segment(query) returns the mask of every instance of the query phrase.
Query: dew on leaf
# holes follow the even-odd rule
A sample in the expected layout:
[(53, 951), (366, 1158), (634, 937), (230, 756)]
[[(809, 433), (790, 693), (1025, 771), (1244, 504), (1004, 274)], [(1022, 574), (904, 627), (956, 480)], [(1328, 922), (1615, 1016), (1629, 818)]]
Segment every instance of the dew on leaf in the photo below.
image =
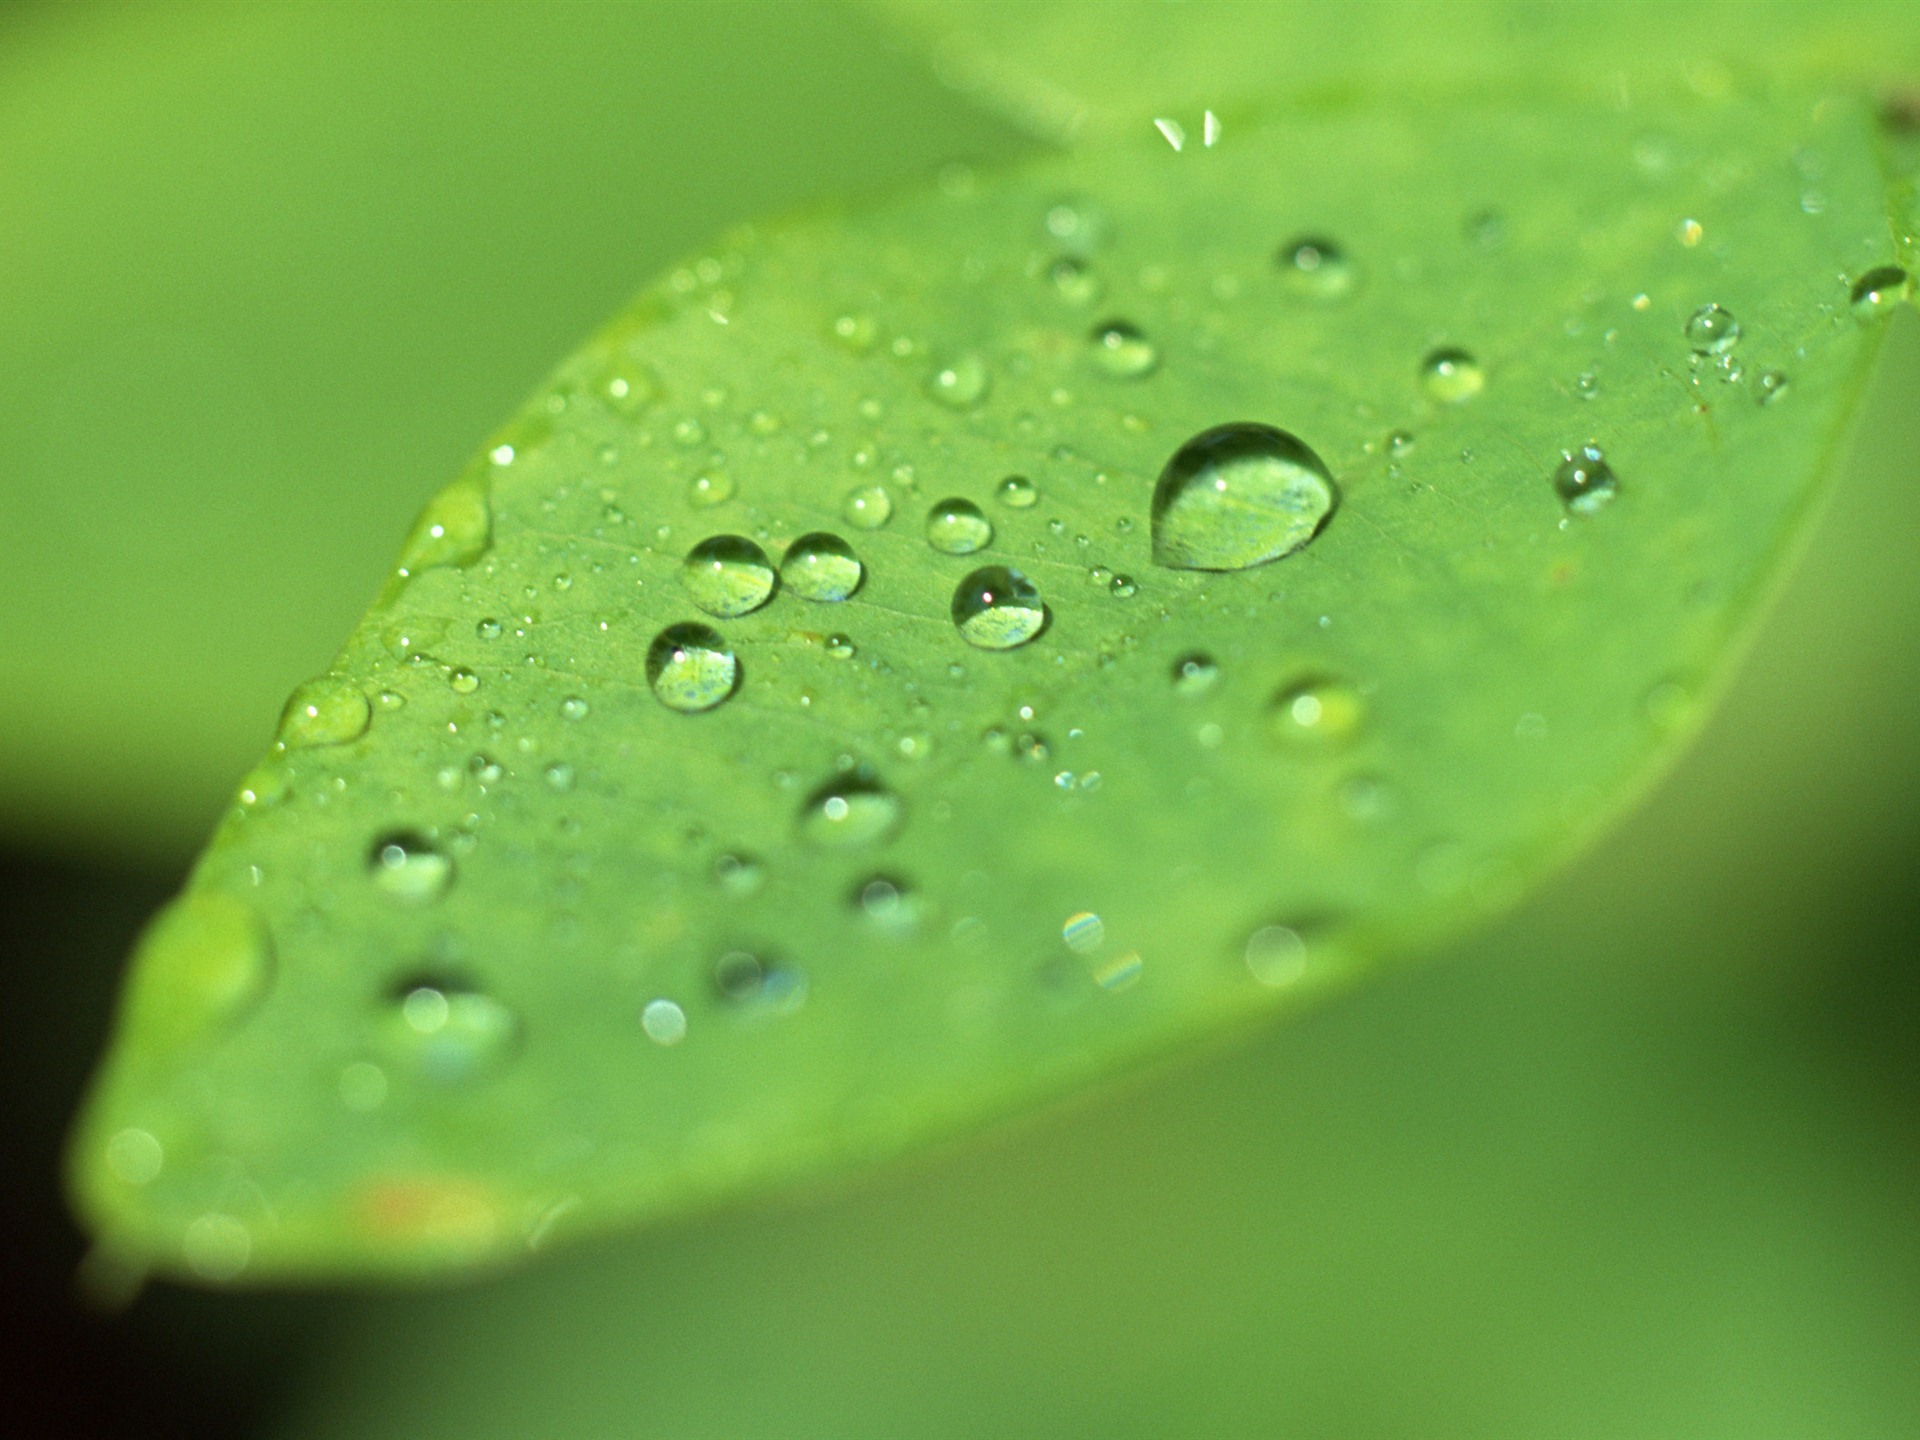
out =
[(1358, 689), (1346, 681), (1316, 674), (1291, 683), (1277, 694), (1272, 705), (1272, 732), (1284, 743), (1303, 746), (1339, 745), (1356, 735), (1365, 719), (1365, 706)]
[(476, 636), (483, 640), (491, 640), (499, 638), (503, 632), (503, 627), (500, 621), (490, 617), (486, 617), (476, 622), (475, 629)]
[(826, 637), (825, 646), (827, 654), (832, 658), (844, 660), (853, 658), (857, 652), (857, 647), (851, 638), (843, 634), (835, 633)]
[(911, 930), (919, 922), (921, 907), (919, 896), (904, 881), (888, 876), (872, 876), (861, 883), (854, 892), (854, 903), (865, 918), (880, 928), (898, 934)]
[(770, 560), (760, 545), (740, 535), (724, 534), (703, 539), (688, 552), (679, 571), (683, 588), (699, 608), (716, 617), (731, 618), (749, 613), (768, 603), (779, 579)]
[(1912, 281), (1907, 271), (1895, 265), (1884, 265), (1868, 270), (1853, 284), (1849, 300), (1854, 313), (1863, 319), (1873, 319), (1887, 313), (1911, 293)]
[(1013, 509), (1028, 509), (1038, 502), (1039, 490), (1026, 476), (1014, 475), (1003, 479), (996, 488), (996, 497), (1004, 504)]
[(454, 860), (428, 839), (415, 831), (392, 831), (380, 836), (370, 848), (367, 864), (373, 883), (384, 893), (408, 902), (423, 903), (439, 898), (451, 885), (454, 875)]
[(278, 734), (279, 742), (288, 749), (347, 743), (363, 735), (371, 722), (371, 707), (362, 689), (340, 677), (324, 676), (303, 683), (292, 692), (282, 712)]
[(952, 555), (964, 555), (974, 553), (991, 543), (993, 536), (992, 525), (976, 505), (963, 498), (954, 497), (939, 502), (929, 509), (926, 524), (926, 539), (935, 550)]
[(1790, 380), (1786, 374), (1778, 370), (1767, 370), (1760, 373), (1754, 381), (1754, 390), (1756, 401), (1762, 405), (1769, 405), (1785, 398), (1790, 389)]
[(879, 485), (870, 485), (856, 488), (849, 492), (843, 504), (843, 515), (849, 524), (858, 529), (871, 530), (883, 527), (891, 517), (893, 510), (892, 500), (885, 488)]
[(1246, 941), (1243, 952), (1244, 963), (1256, 981), (1270, 988), (1284, 988), (1298, 982), (1305, 974), (1308, 951), (1307, 943), (1297, 930), (1283, 925), (1268, 925), (1255, 930)]
[(752, 856), (728, 852), (717, 856), (713, 867), (714, 877), (724, 891), (735, 897), (744, 897), (757, 892), (765, 882), (764, 866)]
[(1151, 374), (1158, 365), (1159, 357), (1157, 347), (1137, 326), (1125, 320), (1113, 319), (1096, 326), (1089, 336), (1096, 368), (1106, 375), (1120, 379), (1139, 379)]
[(1120, 573), (1113, 576), (1107, 587), (1110, 593), (1117, 598), (1128, 599), (1137, 594), (1137, 584), (1131, 575)]
[(589, 704), (584, 698), (577, 696), (568, 696), (561, 701), (559, 711), (562, 717), (570, 721), (578, 721), (585, 718), (590, 710)]
[(695, 476), (688, 486), (688, 501), (697, 508), (712, 508), (729, 500), (734, 493), (734, 483), (726, 471), (707, 471)]
[(853, 847), (876, 843), (890, 836), (904, 820), (905, 808), (898, 795), (876, 781), (855, 775), (842, 775), (812, 793), (803, 806), (799, 817), (801, 834), (810, 842), (831, 847)]
[(1193, 652), (1177, 658), (1172, 667), (1172, 683), (1176, 694), (1188, 697), (1198, 696), (1212, 690), (1217, 683), (1220, 675), (1219, 667), (1212, 657), (1202, 652)]
[(1003, 566), (986, 566), (969, 573), (956, 588), (951, 605), (952, 619), (961, 636), (971, 644), (989, 650), (1010, 650), (1033, 640), (1045, 627), (1049, 615), (1035, 587), (1019, 572)]
[(475, 470), (437, 493), (421, 511), (402, 549), (399, 565), (401, 575), (414, 575), (425, 569), (442, 566), (465, 567), (477, 560), (490, 544), (492, 519), (487, 483), (483, 475)]
[(1618, 491), (1618, 483), (1614, 471), (1597, 445), (1588, 444), (1573, 452), (1567, 452), (1551, 478), (1555, 491), (1570, 512), (1579, 515), (1590, 515), (1600, 510), (1614, 499)]
[(718, 631), (697, 622), (682, 622), (667, 627), (651, 642), (646, 659), (646, 675), (653, 694), (667, 707), (687, 714), (710, 710), (730, 697), (740, 680), (740, 667), (735, 655)]
[(1685, 338), (1695, 354), (1705, 356), (1724, 356), (1738, 343), (1742, 332), (1737, 319), (1728, 311), (1716, 303), (1709, 303), (1700, 307), (1689, 317), (1684, 328)]
[(1320, 301), (1338, 300), (1350, 295), (1356, 287), (1358, 279), (1357, 269), (1341, 247), (1331, 240), (1317, 236), (1302, 236), (1282, 246), (1275, 259), (1290, 289), (1303, 296)]
[(1194, 436), (1175, 452), (1161, 473), (1152, 498), (1152, 549), (1155, 562), (1169, 568), (1224, 571), (1244, 569), (1288, 555), (1311, 541), (1334, 509), (1337, 493), (1331, 475), (1317, 454), (1292, 434), (1264, 424), (1245, 422), (1218, 426)]
[(1089, 305), (1097, 301), (1104, 292), (1104, 286), (1097, 272), (1082, 259), (1065, 255), (1053, 262), (1046, 273), (1054, 291), (1063, 299), (1075, 305)]
[(977, 354), (967, 353), (954, 358), (934, 371), (927, 381), (927, 393), (940, 403), (956, 409), (973, 408), (985, 398), (990, 384), (990, 372), (984, 359)]
[(448, 682), (451, 689), (456, 693), (464, 695), (473, 693), (478, 689), (480, 682), (479, 676), (471, 670), (463, 667), (456, 667), (448, 672)]
[(382, 1028), (381, 1042), (386, 1054), (413, 1074), (437, 1083), (460, 1084), (476, 1081), (498, 1072), (517, 1052), (521, 1036), (518, 1017), (508, 1005), (485, 991), (454, 980), (423, 975), (403, 981), (390, 992), (392, 1004)]
[(1421, 365), (1421, 377), (1424, 388), (1432, 398), (1446, 404), (1459, 404), (1470, 400), (1484, 391), (1486, 380), (1484, 369), (1472, 354), (1462, 349), (1449, 347), (1434, 350), (1425, 357)]
[(790, 591), (807, 600), (826, 603), (845, 601), (858, 591), (864, 577), (864, 566), (848, 543), (838, 536), (825, 532), (814, 532), (799, 537), (788, 547), (780, 567), (780, 580)]

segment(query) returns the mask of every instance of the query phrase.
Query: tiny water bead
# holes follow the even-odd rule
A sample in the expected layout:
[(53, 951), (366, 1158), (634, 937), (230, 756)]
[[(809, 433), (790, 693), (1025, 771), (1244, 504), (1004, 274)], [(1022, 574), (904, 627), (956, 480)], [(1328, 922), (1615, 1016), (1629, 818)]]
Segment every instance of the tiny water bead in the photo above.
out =
[(568, 696), (561, 701), (559, 710), (562, 717), (570, 721), (578, 721), (584, 719), (590, 712), (590, 705), (584, 698), (577, 696)]
[(668, 626), (651, 642), (646, 659), (646, 676), (653, 693), (666, 707), (684, 713), (696, 713), (712, 709), (730, 697), (740, 680), (740, 665), (720, 633), (695, 621)]
[(732, 618), (759, 609), (772, 597), (779, 578), (766, 552), (754, 541), (738, 535), (725, 534), (703, 539), (687, 553), (680, 571), (683, 588), (696, 605), (708, 613), (721, 618)]
[(449, 889), (454, 877), (454, 859), (430, 840), (414, 831), (391, 831), (377, 838), (370, 849), (367, 862), (369, 873), (376, 887), (386, 894), (411, 903), (424, 903), (437, 899)]
[(641, 1026), (648, 1039), (663, 1047), (674, 1047), (686, 1038), (687, 1020), (683, 1008), (671, 999), (657, 998), (646, 1003), (641, 1012)]
[(847, 496), (843, 505), (843, 514), (848, 523), (858, 529), (872, 530), (884, 527), (894, 511), (891, 498), (884, 486), (872, 485), (855, 488)]
[(730, 475), (723, 471), (708, 471), (695, 476), (689, 483), (687, 495), (690, 504), (698, 508), (711, 508), (724, 503), (733, 496), (735, 487)]
[(1786, 374), (1778, 370), (1768, 370), (1761, 372), (1754, 380), (1754, 390), (1756, 401), (1762, 405), (1769, 405), (1786, 397), (1790, 389), (1790, 379)]
[(790, 965), (767, 961), (749, 951), (737, 950), (723, 954), (713, 967), (714, 988), (722, 1000), (739, 1009), (784, 1014), (797, 1010), (806, 998), (807, 986), (805, 974)]
[(1421, 363), (1421, 377), (1424, 388), (1432, 398), (1446, 404), (1459, 404), (1470, 400), (1484, 391), (1486, 380), (1484, 369), (1472, 354), (1462, 349), (1447, 347), (1431, 351)]
[(826, 652), (831, 658), (844, 660), (853, 658), (857, 653), (857, 648), (851, 637), (837, 632), (828, 636), (825, 641)]
[[(491, 537), (492, 516), (487, 481), (477, 469), (436, 494), (421, 511), (402, 549), (399, 572), (406, 577), (426, 569), (440, 566), (463, 567), (471, 565), (487, 550)], [(512, 456), (511, 447), (505, 447), (509, 464)]]
[(1013, 475), (1003, 479), (996, 488), (996, 495), (1000, 502), (1013, 509), (1028, 509), (1037, 503), (1040, 494), (1036, 485), (1025, 476)]
[(279, 729), (279, 742), (288, 749), (347, 743), (364, 735), (371, 721), (371, 707), (364, 693), (352, 683), (338, 677), (326, 676), (302, 683), (291, 694), (282, 713)]
[(1153, 558), (1159, 565), (1180, 569), (1227, 571), (1244, 569), (1286, 556), (1310, 543), (1336, 506), (1337, 491), (1330, 473), (1318, 455), (1294, 435), (1265, 424), (1245, 422), (1216, 426), (1189, 439), (1169, 459), (1156, 484), (1151, 509)]
[(1202, 652), (1194, 652), (1178, 658), (1172, 666), (1172, 683), (1176, 694), (1188, 697), (1198, 696), (1212, 690), (1220, 678), (1219, 667), (1212, 657)]
[(1003, 566), (987, 566), (972, 572), (956, 587), (951, 606), (953, 622), (964, 640), (982, 649), (1007, 650), (1025, 644), (1040, 634), (1047, 624), (1048, 613), (1035, 587), (1019, 572)]
[(1741, 326), (1733, 315), (1715, 302), (1700, 306), (1689, 318), (1684, 328), (1685, 338), (1695, 354), (1703, 356), (1721, 356), (1732, 350), (1741, 337)]
[(1090, 305), (1099, 299), (1104, 292), (1104, 286), (1097, 272), (1086, 262), (1076, 257), (1066, 256), (1055, 260), (1047, 270), (1047, 277), (1056, 294), (1071, 304)]
[(923, 907), (919, 896), (906, 882), (889, 876), (872, 876), (858, 885), (853, 895), (853, 903), (867, 919), (884, 930), (897, 934), (903, 934), (913, 929), (919, 922)]
[(391, 990), (391, 1011), (382, 1035), (387, 1053), (415, 1073), (437, 1083), (459, 1084), (481, 1079), (500, 1070), (518, 1051), (521, 1027), (516, 1013), (505, 1003), (482, 990), (454, 979), (424, 976), (405, 980)]
[(1897, 266), (1887, 265), (1873, 268), (1860, 276), (1851, 289), (1850, 302), (1854, 313), (1864, 319), (1872, 319), (1888, 313), (1911, 293), (1912, 281), (1908, 272)]
[(952, 555), (964, 555), (976, 552), (991, 543), (993, 536), (992, 525), (976, 505), (966, 499), (955, 497), (938, 502), (929, 511), (926, 524), (926, 540), (935, 550)]
[(810, 794), (800, 813), (800, 827), (803, 837), (813, 843), (831, 847), (855, 847), (879, 842), (892, 834), (904, 820), (905, 806), (898, 796), (875, 780), (857, 775), (843, 775)]
[(1157, 366), (1159, 358), (1157, 347), (1139, 328), (1126, 320), (1115, 319), (1096, 326), (1090, 336), (1096, 368), (1110, 377), (1121, 379), (1139, 379), (1151, 374)]
[(1254, 931), (1245, 943), (1243, 957), (1246, 967), (1257, 982), (1270, 988), (1285, 988), (1299, 981), (1305, 974), (1308, 955), (1308, 945), (1298, 930), (1282, 925), (1268, 925)]
[(448, 682), (451, 689), (461, 695), (472, 694), (479, 688), (480, 682), (479, 676), (471, 670), (463, 667), (457, 667), (448, 672)]
[(864, 577), (864, 566), (848, 543), (838, 536), (825, 532), (814, 532), (799, 537), (788, 547), (780, 567), (780, 580), (794, 594), (811, 601), (826, 603), (845, 601), (858, 591)]
[(1318, 236), (1298, 237), (1282, 247), (1276, 257), (1276, 262), (1291, 289), (1302, 296), (1321, 301), (1339, 300), (1351, 294), (1357, 285), (1358, 277), (1356, 268), (1342, 248), (1332, 241)]
[(1365, 720), (1365, 704), (1357, 688), (1344, 680), (1317, 674), (1296, 681), (1283, 688), (1274, 698), (1272, 709), (1273, 734), (1286, 744), (1308, 746), (1338, 745), (1352, 739)]
[(934, 371), (928, 380), (927, 391), (933, 399), (952, 408), (963, 409), (978, 405), (985, 398), (990, 382), (990, 372), (984, 359), (977, 354), (967, 353), (954, 358)]
[(1568, 510), (1577, 515), (1590, 515), (1602, 509), (1614, 499), (1618, 491), (1617, 477), (1598, 446), (1587, 444), (1576, 451), (1564, 452), (1564, 459), (1553, 473), (1553, 488)]
[(714, 862), (713, 871), (715, 879), (723, 891), (737, 898), (743, 898), (758, 892), (765, 883), (765, 869), (759, 860), (751, 856), (728, 852), (719, 855)]

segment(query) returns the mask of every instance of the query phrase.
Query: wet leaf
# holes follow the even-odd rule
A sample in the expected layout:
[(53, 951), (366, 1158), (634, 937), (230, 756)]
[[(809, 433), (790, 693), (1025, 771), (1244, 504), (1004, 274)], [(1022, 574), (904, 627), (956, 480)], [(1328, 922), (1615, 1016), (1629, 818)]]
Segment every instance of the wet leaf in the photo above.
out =
[(1395, 955), (1507, 905), (1632, 798), (1691, 728), (1809, 516), (1890, 306), (1857, 314), (1849, 292), (1892, 256), (1871, 106), (1714, 96), (1638, 108), (1481, 103), (1282, 114), (1176, 150), (1156, 136), (763, 232), (744, 232), (671, 274), (583, 350), (419, 519), (388, 587), (322, 684), (306, 690), (134, 971), (210, 992), (129, 1006), (73, 1152), (89, 1219), (129, 1261), (218, 1280), (458, 1270), (882, 1153), (1087, 1082), (1178, 1044), (1308, 1002)]

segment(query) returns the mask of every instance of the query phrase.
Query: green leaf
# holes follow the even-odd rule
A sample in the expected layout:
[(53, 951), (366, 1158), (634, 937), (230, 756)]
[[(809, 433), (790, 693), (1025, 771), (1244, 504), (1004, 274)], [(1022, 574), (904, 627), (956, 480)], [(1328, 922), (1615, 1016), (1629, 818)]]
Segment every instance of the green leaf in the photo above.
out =
[[(901, 1148), (1327, 993), (1376, 964), (1505, 906), (1631, 798), (1692, 726), (1807, 519), (1890, 304), (1855, 314), (1849, 287), (1893, 254), (1870, 108), (1717, 96), (1625, 109), (1485, 102), (1279, 114), (1176, 151), (1154, 137), (731, 240), (669, 276), (583, 351), (420, 519), (386, 592), (325, 678), (295, 694), (281, 734), (134, 971), (210, 978), (207, 999), (129, 1006), (73, 1150), (79, 1202), (117, 1254), (205, 1279), (429, 1273), (472, 1266)], [(1276, 426), (1308, 449), (1243, 431), (1188, 491), (1162, 471), (1220, 425)]]

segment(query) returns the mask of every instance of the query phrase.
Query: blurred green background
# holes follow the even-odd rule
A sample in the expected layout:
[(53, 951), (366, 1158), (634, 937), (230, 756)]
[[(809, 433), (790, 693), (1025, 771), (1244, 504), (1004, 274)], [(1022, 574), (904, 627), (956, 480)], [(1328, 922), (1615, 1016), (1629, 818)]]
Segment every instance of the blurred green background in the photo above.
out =
[(514, 1277), (423, 1295), (219, 1297), (157, 1287), (120, 1318), (95, 1317), (68, 1298), (81, 1247), (56, 1194), (55, 1156), (133, 930), (177, 880), (295, 681), (321, 668), (380, 580), (411, 512), (571, 346), (652, 273), (732, 220), (1018, 153), (1030, 143), (951, 96), (859, 16), (820, 6), (515, 4), (84, 7), (21, 0), (0, 11), (0, 563), (13, 618), (0, 629), (0, 953), (5, 955), (9, 1334), (0, 1426), (19, 1434), (381, 1436), (1221, 1435), (1895, 1437), (1920, 1433), (1920, 429), (1920, 324), (1903, 315), (1832, 509), (1722, 712), (1653, 802), (1499, 928), (1381, 979), (1316, 1014), (901, 1167), (564, 1255)]

